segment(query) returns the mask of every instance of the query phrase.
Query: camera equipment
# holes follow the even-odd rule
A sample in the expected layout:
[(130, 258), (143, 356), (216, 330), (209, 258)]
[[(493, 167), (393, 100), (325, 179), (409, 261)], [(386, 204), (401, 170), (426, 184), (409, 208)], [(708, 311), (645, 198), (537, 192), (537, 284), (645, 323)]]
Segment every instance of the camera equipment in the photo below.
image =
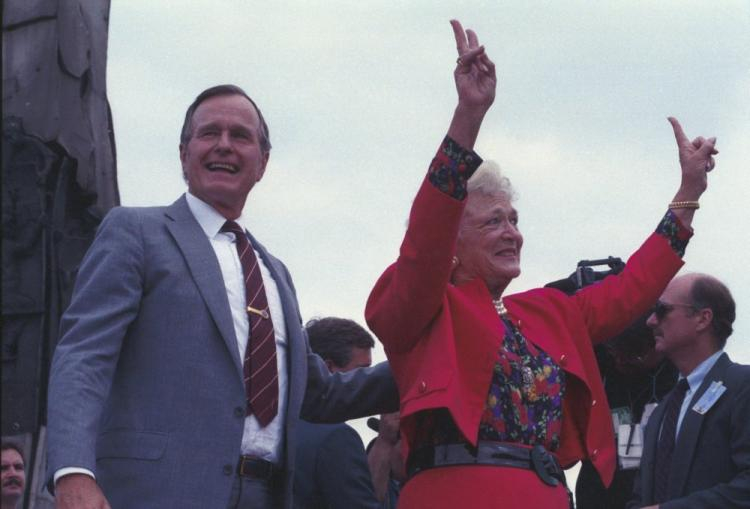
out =
[[(621, 258), (609, 256), (608, 258), (592, 260), (582, 260), (578, 262), (576, 270), (567, 278), (551, 282), (545, 285), (545, 287), (557, 288), (570, 296), (586, 286), (587, 286), (603, 279), (609, 275), (618, 274), (622, 271), (625, 265)], [(601, 265), (609, 266), (609, 270), (600, 271), (596, 271), (592, 268)]]

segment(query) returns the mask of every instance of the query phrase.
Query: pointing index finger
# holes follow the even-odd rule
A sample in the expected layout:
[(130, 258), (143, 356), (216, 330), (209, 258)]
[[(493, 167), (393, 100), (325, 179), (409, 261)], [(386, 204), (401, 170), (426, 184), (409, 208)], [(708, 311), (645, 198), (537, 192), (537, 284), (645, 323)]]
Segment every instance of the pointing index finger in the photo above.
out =
[(691, 144), (684, 132), (680, 124), (675, 117), (668, 117), (668, 121), (669, 121), (673, 128), (674, 133), (676, 141), (677, 141), (678, 145)]

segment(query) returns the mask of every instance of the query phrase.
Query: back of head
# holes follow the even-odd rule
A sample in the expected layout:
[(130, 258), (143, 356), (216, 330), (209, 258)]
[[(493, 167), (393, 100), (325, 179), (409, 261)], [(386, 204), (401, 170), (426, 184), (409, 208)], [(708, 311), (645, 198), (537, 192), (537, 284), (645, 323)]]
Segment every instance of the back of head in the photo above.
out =
[(305, 326), (309, 339), (311, 349), (322, 358), (327, 361), (331, 361), (335, 366), (341, 368), (347, 365), (351, 359), (353, 348), (370, 349), (374, 347), (374, 340), (367, 330), (352, 320), (334, 317), (311, 319)]
[(690, 292), (691, 304), (698, 309), (710, 308), (713, 314), (712, 330), (718, 342), (719, 348), (724, 348), (727, 338), (733, 333), (733, 323), (736, 317), (736, 309), (735, 302), (728, 287), (716, 278), (706, 274), (696, 274)]

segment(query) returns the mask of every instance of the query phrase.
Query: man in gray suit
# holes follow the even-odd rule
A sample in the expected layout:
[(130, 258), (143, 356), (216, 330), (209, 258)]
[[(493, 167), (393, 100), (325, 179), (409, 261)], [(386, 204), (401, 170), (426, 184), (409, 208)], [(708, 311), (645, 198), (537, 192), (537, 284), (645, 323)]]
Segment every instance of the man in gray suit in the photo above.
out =
[(51, 367), (48, 412), (48, 474), (59, 507), (215, 508), (291, 506), (295, 427), (300, 415), (310, 420), (333, 422), (398, 408), (398, 395), (387, 365), (331, 376), (322, 360), (311, 352), (302, 328), (294, 287), (287, 269), (244, 229), (242, 213), (248, 193), (264, 174), (271, 149), (266, 121), (253, 101), (239, 87), (224, 85), (203, 91), (188, 109), (181, 136), (180, 156), (189, 191), (169, 207), (115, 208), (108, 214), (81, 266), (72, 301), (61, 322), (61, 335)]
[(665, 354), (680, 371), (680, 379), (676, 388), (666, 396), (648, 420), (639, 475), (636, 479), (634, 496), (627, 508), (656, 507), (667, 509), (750, 508), (750, 366), (733, 363), (722, 350), (730, 334), (735, 316), (735, 303), (727, 287), (715, 278), (704, 274), (688, 274), (674, 279), (665, 290), (647, 322), (654, 332), (656, 350)]

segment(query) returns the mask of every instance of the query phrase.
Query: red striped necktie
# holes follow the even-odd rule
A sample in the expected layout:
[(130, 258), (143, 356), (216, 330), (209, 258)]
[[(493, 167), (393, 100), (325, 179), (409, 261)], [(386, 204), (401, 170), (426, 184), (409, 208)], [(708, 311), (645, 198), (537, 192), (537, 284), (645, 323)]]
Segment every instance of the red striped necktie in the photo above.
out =
[(254, 414), (262, 427), (267, 426), (278, 413), (278, 379), (274, 330), (259, 264), (245, 232), (235, 221), (227, 221), (220, 231), (235, 233), (236, 245), (244, 275), (248, 318), (250, 323), (249, 336), (243, 362), (243, 372), (247, 401), (246, 415)]

